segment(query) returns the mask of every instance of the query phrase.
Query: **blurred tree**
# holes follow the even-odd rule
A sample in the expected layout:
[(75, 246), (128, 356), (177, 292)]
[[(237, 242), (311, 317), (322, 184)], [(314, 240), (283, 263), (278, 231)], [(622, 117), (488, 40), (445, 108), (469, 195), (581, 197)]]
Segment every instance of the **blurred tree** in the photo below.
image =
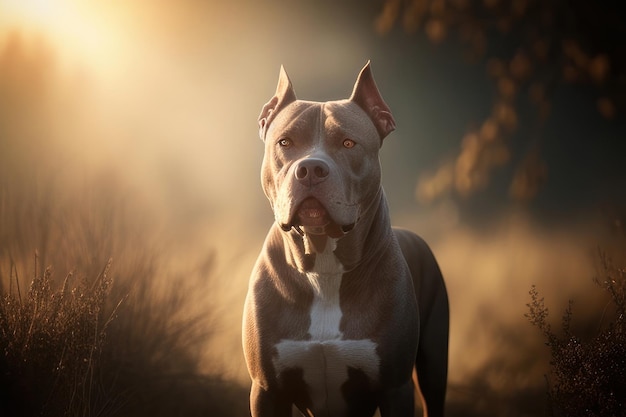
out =
[(453, 187), (462, 196), (484, 187), (492, 170), (507, 163), (510, 159), (507, 138), (517, 129), (520, 105), (531, 103), (536, 112), (538, 126), (536, 142), (518, 168), (510, 187), (510, 196), (517, 200), (528, 200), (533, 198), (546, 176), (546, 166), (541, 160), (538, 150), (541, 127), (550, 113), (554, 91), (557, 87), (567, 84), (583, 89), (595, 101), (598, 112), (606, 119), (612, 119), (626, 108), (626, 23), (624, 11), (611, 2), (593, 2), (579, 0), (385, 0), (384, 7), (375, 22), (377, 33), (386, 34), (400, 24), (408, 34), (422, 31), (432, 43), (439, 44), (454, 36), (465, 47), (464, 56), (471, 62), (482, 61), (494, 85), (495, 94), (492, 112), (480, 127), (464, 136), (459, 156), (453, 164), (448, 163), (430, 177), (422, 179), (418, 185), (417, 196), (421, 200), (427, 203)]

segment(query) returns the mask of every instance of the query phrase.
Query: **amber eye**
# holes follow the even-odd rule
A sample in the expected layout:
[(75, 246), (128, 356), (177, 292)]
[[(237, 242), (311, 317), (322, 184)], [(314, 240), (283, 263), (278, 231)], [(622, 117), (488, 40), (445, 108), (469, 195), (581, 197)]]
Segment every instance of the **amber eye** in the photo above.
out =
[(348, 149), (352, 148), (357, 144), (351, 139), (344, 139), (343, 144), (344, 147)]
[(286, 148), (290, 147), (292, 144), (292, 140), (288, 138), (281, 138), (278, 142), (279, 146)]

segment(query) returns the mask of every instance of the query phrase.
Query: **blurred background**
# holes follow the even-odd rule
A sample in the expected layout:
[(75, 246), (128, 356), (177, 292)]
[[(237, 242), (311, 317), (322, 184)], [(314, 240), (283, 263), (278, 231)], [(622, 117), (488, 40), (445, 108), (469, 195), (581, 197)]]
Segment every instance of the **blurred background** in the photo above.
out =
[(191, 362), (186, 369), (240, 388), (233, 401), (246, 401), (248, 378), (240, 346), (240, 320), (249, 274), (273, 217), (258, 180), (264, 145), (258, 137), (257, 115), (274, 93), (280, 65), (285, 65), (299, 99), (326, 100), (348, 97), (360, 68), (370, 59), (376, 81), (397, 122), (397, 130), (385, 140), (381, 153), (383, 180), (394, 224), (419, 232), (432, 247), (447, 281), (451, 305), (450, 410), (471, 410), (476, 415), (539, 415), (544, 411), (549, 355), (541, 334), (525, 317), (533, 283), (558, 321), (570, 298), (583, 331), (596, 328), (607, 300), (593, 285), (595, 249), (600, 246), (619, 256), (623, 251), (626, 192), (626, 122), (623, 116), (625, 83), (624, 26), (620, 14), (574, 2), (570, 6), (526, 0), (473, 2), (468, 0), (279, 1), (152, 1), (0, 0), (0, 276), (8, 289), (17, 270), (25, 283), (49, 264), (61, 279), (68, 271), (92, 277), (113, 257), (111, 273), (133, 302), (146, 304), (145, 314), (173, 316), (172, 328), (194, 319)]

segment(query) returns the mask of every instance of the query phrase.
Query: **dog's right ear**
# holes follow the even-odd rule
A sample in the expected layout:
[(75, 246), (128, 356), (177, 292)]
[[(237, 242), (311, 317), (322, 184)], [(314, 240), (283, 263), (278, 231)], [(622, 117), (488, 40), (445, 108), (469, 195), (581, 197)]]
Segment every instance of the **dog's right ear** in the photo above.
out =
[(383, 99), (374, 80), (369, 60), (361, 71), (355, 84), (350, 100), (356, 103), (368, 114), (375, 126), (380, 136), (381, 141), (396, 128), (396, 125), (390, 109)]
[(259, 127), (259, 134), (261, 139), (265, 141), (265, 135), (269, 125), (279, 111), (292, 102), (296, 100), (296, 96), (289, 78), (283, 66), (281, 65), (278, 83), (275, 95), (272, 98), (269, 102), (264, 105), (258, 119)]

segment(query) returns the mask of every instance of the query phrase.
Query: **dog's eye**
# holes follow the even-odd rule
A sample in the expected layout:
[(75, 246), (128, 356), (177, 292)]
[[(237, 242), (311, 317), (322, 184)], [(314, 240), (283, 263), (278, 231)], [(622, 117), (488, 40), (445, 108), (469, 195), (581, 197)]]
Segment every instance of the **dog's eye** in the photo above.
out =
[(348, 149), (353, 148), (356, 144), (356, 142), (354, 140), (350, 139), (344, 139), (343, 144), (344, 147)]
[(292, 144), (292, 140), (288, 138), (281, 138), (278, 142), (279, 146), (286, 148), (290, 147)]

